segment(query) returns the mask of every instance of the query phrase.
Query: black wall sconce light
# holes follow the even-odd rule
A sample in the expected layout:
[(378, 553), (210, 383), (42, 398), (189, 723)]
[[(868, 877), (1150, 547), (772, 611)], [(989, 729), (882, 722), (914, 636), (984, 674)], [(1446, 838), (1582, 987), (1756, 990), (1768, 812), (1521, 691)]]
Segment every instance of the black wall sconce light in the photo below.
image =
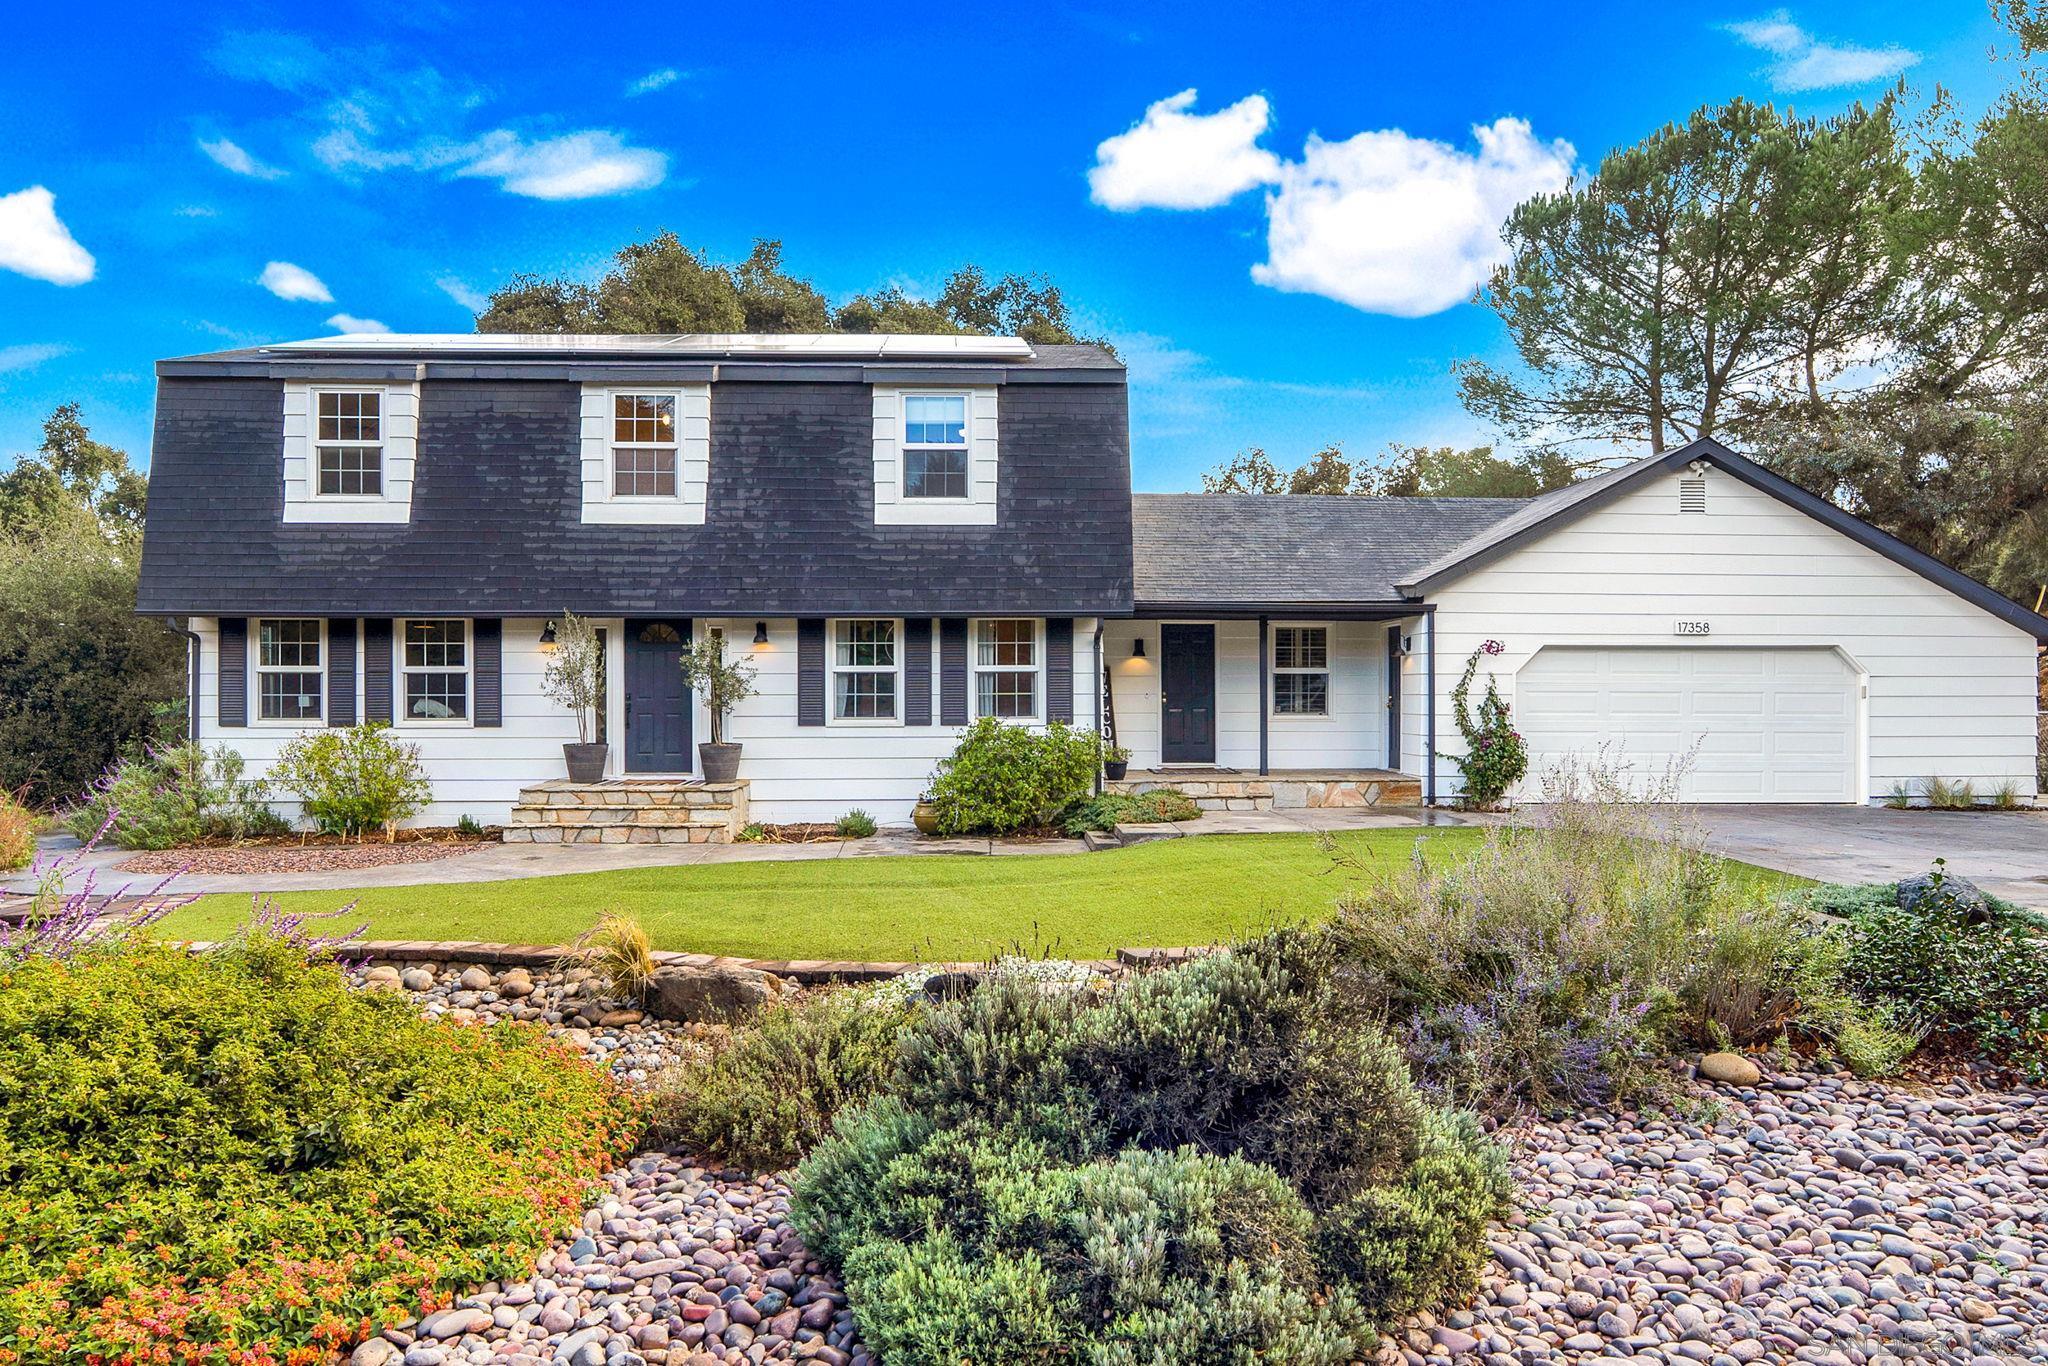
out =
[(551, 619), (546, 622), (543, 630), (539, 638), (539, 644), (543, 646), (554, 646), (557, 642), (557, 623)]
[(769, 644), (769, 637), (765, 621), (757, 621), (752, 643), (757, 646), (763, 646)]
[(1130, 657), (1137, 659), (1142, 659), (1146, 657), (1146, 640), (1142, 635), (1134, 638)]

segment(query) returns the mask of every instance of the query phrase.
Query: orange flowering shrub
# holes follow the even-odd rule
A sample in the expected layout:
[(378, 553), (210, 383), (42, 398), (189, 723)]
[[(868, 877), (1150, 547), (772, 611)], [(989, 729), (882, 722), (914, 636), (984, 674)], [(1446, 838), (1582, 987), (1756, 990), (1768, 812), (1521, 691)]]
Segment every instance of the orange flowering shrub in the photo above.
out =
[(0, 1363), (228, 1363), (267, 1366), (324, 1361), (383, 1322), (411, 1315), (478, 1282), (521, 1273), (553, 1236), (574, 1224), (591, 1184), (630, 1147), (642, 1127), (636, 1104), (601, 1071), (530, 1026), (468, 1027), (423, 1021), (403, 998), (349, 990), (339, 970), (261, 934), (202, 956), (137, 941), (72, 957), (0, 961)]

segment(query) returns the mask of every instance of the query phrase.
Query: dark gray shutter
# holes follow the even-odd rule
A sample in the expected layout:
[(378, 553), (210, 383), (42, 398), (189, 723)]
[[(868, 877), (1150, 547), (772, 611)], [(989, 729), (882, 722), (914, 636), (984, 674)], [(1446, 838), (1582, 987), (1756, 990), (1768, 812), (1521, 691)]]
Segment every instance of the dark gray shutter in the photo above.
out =
[(474, 656), (472, 721), (476, 727), (502, 727), (502, 620), (495, 618), (480, 618), (473, 621), (471, 630)]
[(1073, 678), (1073, 618), (1048, 618), (1045, 624), (1046, 648), (1046, 717), (1048, 721), (1073, 722), (1074, 683)]
[(223, 727), (246, 727), (248, 723), (248, 620), (242, 617), (223, 617), (218, 620), (217, 651), (218, 724)]
[(967, 621), (962, 618), (943, 618), (940, 625), (940, 723), (944, 725), (965, 725), (968, 721), (967, 671)]
[(932, 720), (931, 663), (932, 651), (931, 618), (915, 617), (905, 621), (905, 697), (904, 718), (907, 725), (928, 726)]
[(797, 723), (801, 726), (821, 726), (825, 724), (825, 620), (817, 618), (802, 618), (797, 621)]
[(363, 719), (366, 724), (391, 724), (393, 720), (393, 623), (389, 618), (368, 618), (363, 623), (364, 678)]
[(327, 673), (327, 719), (329, 727), (350, 727), (356, 723), (356, 623), (354, 618), (332, 618), (327, 621), (328, 668)]

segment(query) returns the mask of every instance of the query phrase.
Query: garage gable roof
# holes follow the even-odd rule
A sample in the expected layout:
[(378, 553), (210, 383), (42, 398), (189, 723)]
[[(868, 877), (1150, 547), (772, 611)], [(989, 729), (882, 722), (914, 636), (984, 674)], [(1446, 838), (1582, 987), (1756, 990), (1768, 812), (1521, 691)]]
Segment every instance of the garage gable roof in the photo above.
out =
[(1418, 571), (1397, 586), (1403, 594), (1416, 597), (1490, 563), (1590, 513), (1647, 480), (1677, 472), (1695, 461), (1703, 461), (1803, 512), (1853, 540), (2039, 639), (2048, 642), (2048, 618), (2028, 609), (2004, 595), (1804, 489), (1707, 437), (1678, 449), (1644, 458), (1595, 478), (1537, 498)]

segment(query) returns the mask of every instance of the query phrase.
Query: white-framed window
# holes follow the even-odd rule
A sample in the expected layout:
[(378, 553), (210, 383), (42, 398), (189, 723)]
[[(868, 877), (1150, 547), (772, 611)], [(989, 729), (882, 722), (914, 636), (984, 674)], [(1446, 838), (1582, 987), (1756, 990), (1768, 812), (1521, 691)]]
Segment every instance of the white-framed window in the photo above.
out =
[(678, 422), (679, 396), (672, 391), (612, 392), (611, 396), (610, 495), (616, 499), (676, 499), (681, 491), (680, 446)]
[(968, 428), (969, 395), (963, 392), (948, 393), (908, 393), (903, 396), (901, 456), (902, 492), (905, 499), (936, 499), (967, 500), (972, 496)]
[(472, 664), (468, 622), (463, 619), (407, 619), (401, 623), (399, 636), (400, 670), (400, 715), (404, 722), (466, 722), (470, 716)]
[(383, 500), (385, 492), (384, 390), (376, 389), (319, 388), (313, 391), (313, 491), (316, 498)]
[(1272, 710), (1275, 717), (1298, 716), (1325, 716), (1329, 714), (1329, 627), (1322, 625), (1281, 625), (1272, 627)]
[(974, 620), (970, 658), (975, 716), (1032, 723), (1042, 718), (1044, 656), (1041, 622), (1028, 618), (987, 618)]
[(293, 723), (318, 722), (323, 717), (325, 619), (282, 618), (257, 620), (254, 643), (259, 720)]
[(830, 717), (834, 723), (861, 724), (900, 724), (902, 685), (901, 621), (894, 619), (862, 619), (832, 620), (829, 661)]

